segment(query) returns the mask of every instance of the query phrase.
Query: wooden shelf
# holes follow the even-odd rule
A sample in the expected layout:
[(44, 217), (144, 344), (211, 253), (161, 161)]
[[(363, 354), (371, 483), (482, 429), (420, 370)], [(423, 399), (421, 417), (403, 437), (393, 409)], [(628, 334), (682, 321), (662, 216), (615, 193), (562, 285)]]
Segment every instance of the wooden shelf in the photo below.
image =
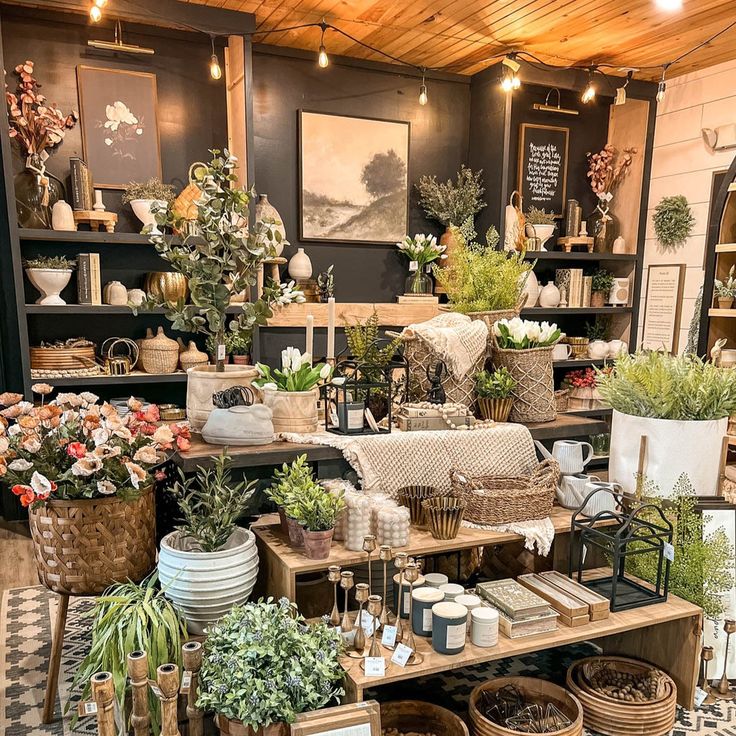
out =
[(56, 387), (67, 386), (82, 386), (105, 385), (123, 384), (127, 383), (136, 384), (171, 383), (186, 382), (188, 374), (180, 372), (169, 374), (151, 374), (140, 372), (134, 372), (128, 375), (114, 376), (103, 374), (95, 376), (64, 378), (54, 378), (32, 379), (31, 383), (46, 382)]
[(525, 308), (521, 310), (521, 315), (530, 317), (537, 316), (551, 315), (558, 316), (593, 315), (624, 314), (630, 314), (632, 311), (632, 307), (622, 307), (609, 306), (600, 308), (586, 307), (557, 307), (553, 308), (539, 307)]
[[(337, 302), (335, 306), (336, 327), (345, 327), (367, 319), (372, 315), (374, 311), (378, 314), (379, 324), (386, 327), (402, 327), (431, 319), (439, 313), (438, 304), (420, 304), (416, 305), (392, 303), (343, 303)], [(318, 328), (327, 327), (328, 311), (328, 303), (303, 303), (286, 305), (274, 311), (274, 317), (268, 321), (268, 328), (281, 327), (304, 328), (307, 315), (314, 316), (314, 326)]]
[(708, 309), (708, 315), (711, 317), (732, 318), (736, 318), (736, 309), (732, 308), (727, 309), (713, 308)]
[(591, 409), (569, 410), (565, 413), (579, 417), (603, 417), (612, 415), (612, 408), (608, 407), (600, 407), (602, 408)]
[(736, 243), (720, 243), (715, 245), (715, 253), (736, 253)]
[(607, 359), (597, 360), (586, 358), (581, 359), (572, 359), (553, 361), (553, 367), (556, 369), (572, 369), (590, 367), (594, 366), (601, 367), (605, 365), (608, 361)]
[(591, 253), (585, 252), (573, 252), (567, 253), (563, 251), (527, 251), (524, 256), (526, 260), (582, 261), (599, 262), (599, 261), (620, 262), (636, 262), (637, 258), (636, 254)]
[[(140, 308), (137, 314), (133, 314), (132, 308), (124, 305), (98, 305), (82, 304), (48, 305), (26, 304), (25, 309), (26, 314), (85, 315), (122, 314), (136, 317), (144, 317), (148, 315), (160, 315), (165, 313), (164, 308), (160, 307), (145, 309)], [(227, 314), (235, 314), (240, 311), (240, 306), (228, 307)]]
[(19, 237), (22, 242), (37, 242), (41, 241), (61, 243), (80, 244), (143, 244), (150, 245), (149, 236), (136, 233), (115, 232), (115, 233), (83, 231), (60, 231), (37, 229), (27, 229), (19, 228)]

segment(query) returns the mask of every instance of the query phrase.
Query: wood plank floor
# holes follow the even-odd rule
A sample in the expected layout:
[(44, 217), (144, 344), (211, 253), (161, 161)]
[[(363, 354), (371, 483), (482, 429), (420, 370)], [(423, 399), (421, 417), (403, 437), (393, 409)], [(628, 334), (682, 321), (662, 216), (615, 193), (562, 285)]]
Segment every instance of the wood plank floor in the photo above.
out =
[(12, 522), (0, 521), (0, 558), (2, 562), (0, 566), (0, 592), (12, 588), (39, 585), (33, 554), (32, 544), (27, 522)]

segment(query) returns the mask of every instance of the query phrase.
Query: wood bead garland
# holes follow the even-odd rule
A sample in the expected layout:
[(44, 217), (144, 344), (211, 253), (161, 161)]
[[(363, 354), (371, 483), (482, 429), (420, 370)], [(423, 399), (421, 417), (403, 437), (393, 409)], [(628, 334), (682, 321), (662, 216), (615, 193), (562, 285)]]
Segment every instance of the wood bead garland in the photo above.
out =
[(461, 431), (471, 431), (495, 426), (496, 422), (492, 420), (477, 420), (470, 426), (462, 424), (460, 425), (455, 424), (449, 416), (456, 412), (467, 410), (466, 406), (462, 404), (446, 403), (441, 405), (433, 404), (429, 402), (415, 402), (411, 405), (418, 408), (433, 409), (439, 411), (443, 420), (447, 425), (449, 429)]

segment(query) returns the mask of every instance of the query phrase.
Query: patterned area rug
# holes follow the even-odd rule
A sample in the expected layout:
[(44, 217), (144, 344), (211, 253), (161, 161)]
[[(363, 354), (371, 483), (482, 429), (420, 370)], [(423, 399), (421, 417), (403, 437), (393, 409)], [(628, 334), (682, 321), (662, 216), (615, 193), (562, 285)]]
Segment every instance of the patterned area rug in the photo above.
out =
[[(0, 642), (5, 643), (0, 653), (0, 734), (7, 736), (94, 736), (96, 732), (94, 719), (81, 720), (72, 731), (69, 716), (61, 717), (62, 710), (70, 700), (74, 706), (79, 698), (69, 691), (72, 679), (89, 646), (89, 618), (84, 616), (92, 607), (91, 599), (71, 599), (59, 679), (59, 694), (56, 705), (56, 720), (50, 725), (40, 724), (52, 630), (56, 609), (56, 597), (41, 586), (4, 591), (0, 606)], [(379, 700), (407, 699), (428, 700), (463, 715), (467, 712), (467, 701), (470, 693), (477, 684), (492, 677), (511, 675), (544, 677), (562, 684), (567, 667), (575, 660), (593, 654), (596, 650), (591, 644), (580, 644), (466, 668), (378, 689), (369, 695)], [(694, 711), (678, 710), (678, 724), (671, 736), (736, 736), (736, 704), (720, 702)]]

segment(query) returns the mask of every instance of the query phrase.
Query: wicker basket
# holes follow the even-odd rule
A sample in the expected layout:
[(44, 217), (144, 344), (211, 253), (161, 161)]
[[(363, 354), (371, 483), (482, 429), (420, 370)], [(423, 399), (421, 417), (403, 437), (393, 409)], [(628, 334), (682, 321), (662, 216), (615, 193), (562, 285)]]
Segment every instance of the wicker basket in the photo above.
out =
[(159, 326), (155, 338), (148, 329), (148, 337), (141, 342), (140, 351), (140, 365), (146, 373), (155, 374), (169, 374), (176, 371), (179, 363), (179, 344), (174, 340), (165, 336), (163, 327)]
[(35, 370), (54, 371), (76, 370), (93, 368), (96, 364), (95, 346), (84, 345), (79, 347), (30, 347), (31, 368)]
[(546, 518), (550, 515), (560, 474), (557, 461), (547, 459), (540, 463), (530, 476), (510, 477), (472, 476), (456, 470), (451, 471), (450, 475), (452, 491), (451, 495), (466, 502), (465, 519), (474, 524), (491, 526)]
[(570, 393), (569, 389), (559, 389), (554, 392), (556, 409), (557, 413), (563, 413), (568, 410), (569, 398)]
[(153, 485), (141, 492), (138, 500), (124, 501), (116, 496), (68, 501), (58, 500), (48, 501), (40, 507), (30, 509), (29, 518), (36, 562), (40, 582), (54, 592), (70, 595), (92, 595), (101, 593), (113, 582), (131, 580), (138, 583), (155, 567), (156, 544), (155, 539), (155, 496)]
[(552, 354), (554, 345), (524, 350), (499, 348), (493, 335), (493, 345), (492, 360), (495, 367), (504, 367), (509, 370), (516, 383), (512, 393), (514, 401), (510, 416), (511, 421), (526, 423), (553, 422), (557, 413), (555, 397)]

